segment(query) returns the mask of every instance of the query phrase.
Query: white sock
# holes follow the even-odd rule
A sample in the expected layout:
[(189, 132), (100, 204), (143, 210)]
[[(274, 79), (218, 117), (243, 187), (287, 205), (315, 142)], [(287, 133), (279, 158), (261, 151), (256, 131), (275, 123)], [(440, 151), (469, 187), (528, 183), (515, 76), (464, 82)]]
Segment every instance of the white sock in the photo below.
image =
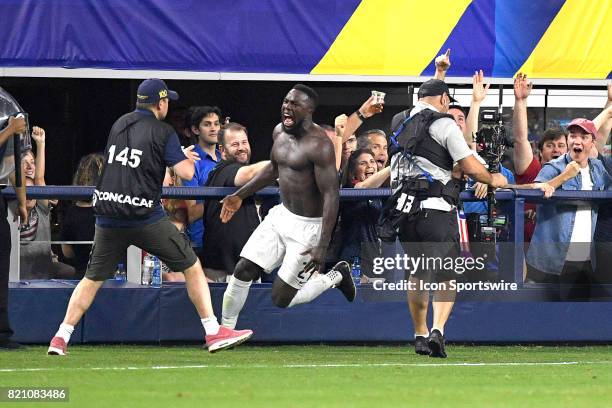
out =
[(289, 305), (289, 307), (309, 302), (317, 297), (326, 290), (333, 287), (338, 284), (339, 284), (342, 279), (342, 275), (337, 271), (332, 271), (328, 273), (319, 275), (307, 281), (306, 283), (296, 294)]
[(444, 335), (444, 329), (442, 328), (438, 328), (440, 327), (433, 326), (432, 328), (432, 332), (433, 330), (437, 330), (442, 334), (440, 335)]
[(216, 335), (218, 332), (220, 327), (216, 317), (214, 315), (212, 316), (207, 318), (201, 319), (201, 322), (204, 328), (206, 335)]
[(222, 319), (222, 325), (231, 329), (235, 328), (239, 314), (245, 303), (252, 282), (248, 281), (249, 282), (242, 281), (232, 276), (231, 276), (223, 298)]
[(415, 333), (415, 336), (414, 334), (415, 339), (420, 336), (421, 337), (427, 338), (429, 337), (429, 333), (421, 334)]
[(60, 324), (59, 328), (55, 336), (63, 338), (67, 345), (74, 330), (74, 326), (65, 323), (61, 323), (63, 324)]

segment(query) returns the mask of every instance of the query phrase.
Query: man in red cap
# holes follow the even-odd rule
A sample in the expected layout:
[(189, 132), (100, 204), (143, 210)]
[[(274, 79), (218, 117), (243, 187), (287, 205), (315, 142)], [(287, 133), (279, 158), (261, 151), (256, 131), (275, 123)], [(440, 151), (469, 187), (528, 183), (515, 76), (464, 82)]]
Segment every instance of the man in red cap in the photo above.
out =
[[(555, 203), (540, 205), (535, 230), (527, 256), (527, 262), (529, 267), (528, 278), (537, 282), (561, 283), (566, 284), (573, 288), (575, 284), (588, 284), (592, 280), (591, 245), (597, 217), (597, 207), (589, 201), (577, 203)], [(594, 123), (587, 119), (579, 118), (572, 121), (568, 126), (568, 153), (544, 164), (535, 181), (546, 182), (557, 176), (569, 166), (577, 170), (577, 175), (562, 185), (563, 190), (606, 190), (611, 184), (612, 180), (600, 160), (590, 158), (589, 153), (594, 145), (597, 129)], [(568, 297), (573, 297), (572, 292), (567, 292)]]

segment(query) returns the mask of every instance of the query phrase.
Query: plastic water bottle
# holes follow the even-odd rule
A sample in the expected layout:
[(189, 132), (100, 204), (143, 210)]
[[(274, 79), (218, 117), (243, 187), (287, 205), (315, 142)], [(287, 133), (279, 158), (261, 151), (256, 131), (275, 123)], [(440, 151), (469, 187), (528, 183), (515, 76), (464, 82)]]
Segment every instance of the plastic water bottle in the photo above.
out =
[(361, 271), (360, 260), (359, 256), (355, 256), (353, 262), (351, 270), (351, 273), (353, 281), (356, 286), (360, 285), (361, 281)]
[(116, 281), (123, 283), (127, 281), (127, 273), (124, 263), (119, 263), (121, 264), (118, 264), (116, 273), (115, 278)]
[(161, 286), (162, 281), (161, 274), (161, 264), (158, 258), (154, 256), (153, 257), (153, 269), (151, 279), (151, 286), (156, 288), (160, 288)]
[(153, 272), (154, 268), (154, 256), (150, 254), (146, 254), (143, 260), (143, 263), (141, 275), (141, 285), (151, 285)]

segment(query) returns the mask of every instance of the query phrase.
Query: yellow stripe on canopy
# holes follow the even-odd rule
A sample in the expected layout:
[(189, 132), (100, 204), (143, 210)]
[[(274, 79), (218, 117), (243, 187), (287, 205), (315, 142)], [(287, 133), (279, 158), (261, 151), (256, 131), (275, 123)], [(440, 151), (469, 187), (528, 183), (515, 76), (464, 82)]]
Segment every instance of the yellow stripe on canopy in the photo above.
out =
[(363, 0), (324, 56), (311, 73), (316, 74), (388, 75), (401, 75), (418, 76), (428, 66), (455, 26), (472, 0)]
[(571, 78), (602, 79), (607, 77), (612, 69), (612, 0), (567, 0), (538, 43), (527, 60), (519, 71), (536, 78)]

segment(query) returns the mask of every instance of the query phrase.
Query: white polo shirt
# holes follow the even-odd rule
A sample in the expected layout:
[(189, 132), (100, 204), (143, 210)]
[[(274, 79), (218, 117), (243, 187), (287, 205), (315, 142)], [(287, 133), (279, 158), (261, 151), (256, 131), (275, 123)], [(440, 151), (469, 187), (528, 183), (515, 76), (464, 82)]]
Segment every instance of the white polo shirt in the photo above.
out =
[[(460, 129), (454, 120), (450, 118), (440, 118), (432, 123), (429, 130), (432, 139), (443, 147), (448, 151), (454, 162), (461, 160), (469, 156), (473, 153), (467, 144)], [(409, 162), (399, 154), (395, 154), (391, 160), (391, 177), (392, 185), (397, 185), (397, 181), (401, 180), (405, 177), (411, 177), (423, 175), (423, 170), (429, 172), (434, 179), (446, 185), (451, 178), (451, 171), (443, 169), (433, 164), (429, 160), (419, 156), (414, 156), (414, 163)], [(421, 208), (434, 209), (444, 211), (451, 211), (454, 207), (441, 197), (431, 197), (422, 201), (420, 206)], [(418, 101), (410, 113), (410, 117), (425, 109), (429, 109), (438, 112), (436, 108), (429, 104), (421, 101)]]

